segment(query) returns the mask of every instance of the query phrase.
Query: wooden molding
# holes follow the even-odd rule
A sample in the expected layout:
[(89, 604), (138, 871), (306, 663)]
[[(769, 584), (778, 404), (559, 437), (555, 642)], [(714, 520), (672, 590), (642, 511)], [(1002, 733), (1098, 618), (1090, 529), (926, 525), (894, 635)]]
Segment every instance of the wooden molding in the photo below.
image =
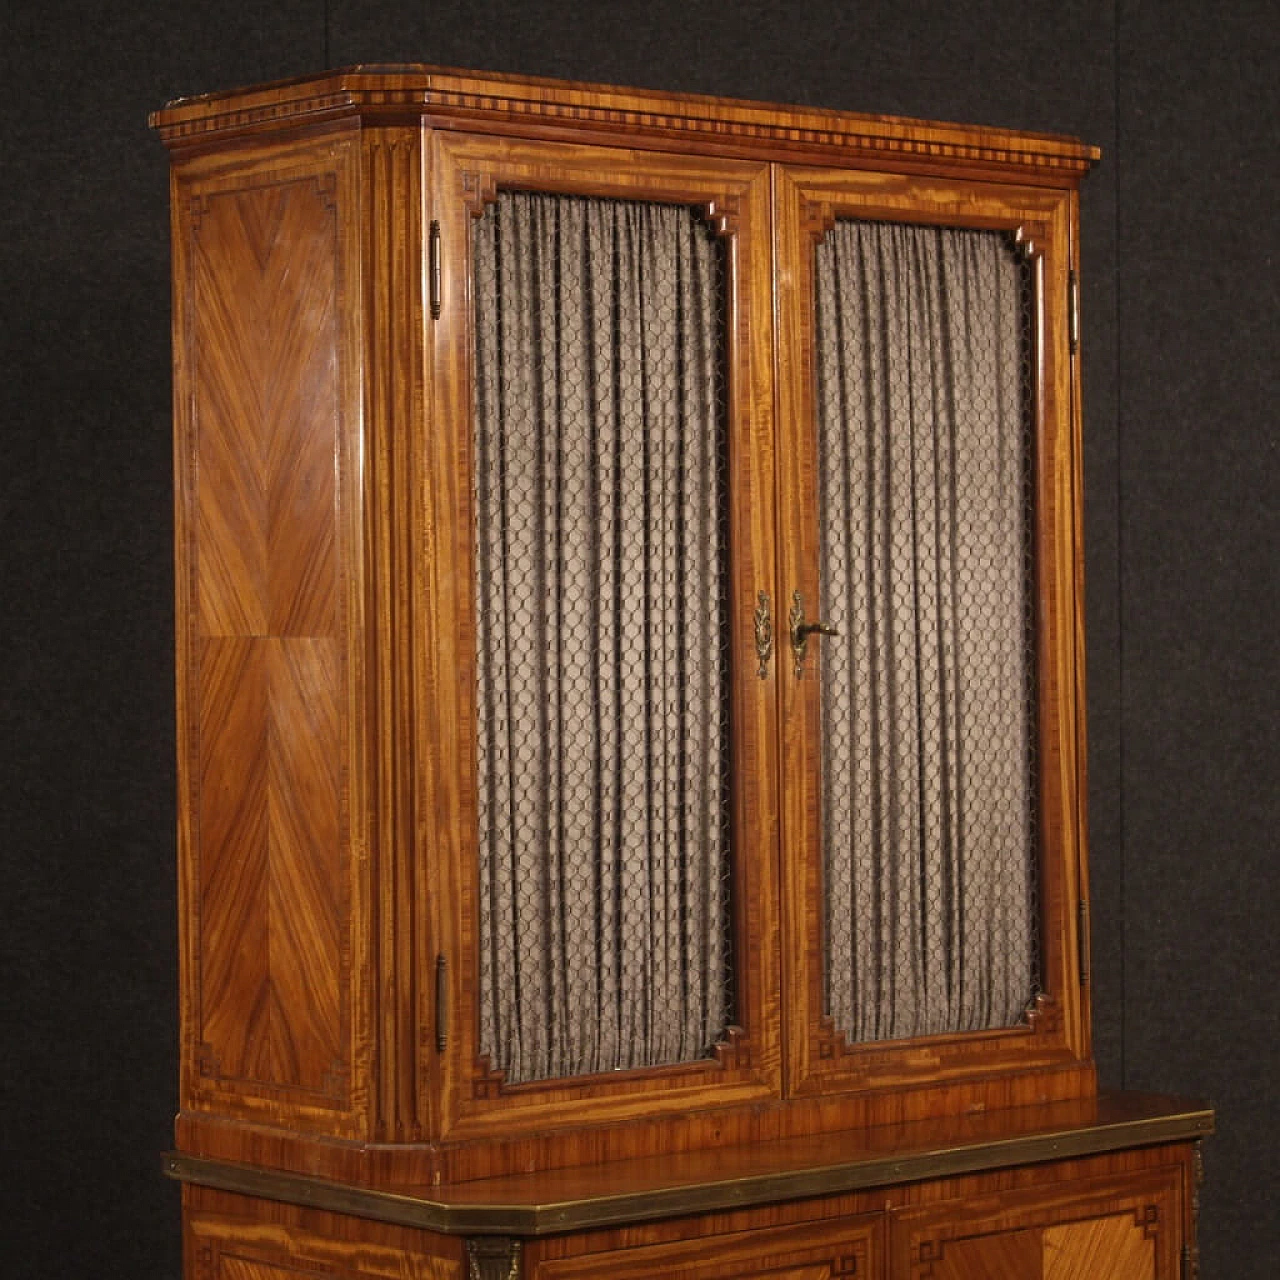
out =
[(730, 195), (708, 201), (705, 212), (706, 220), (719, 236), (726, 237), (737, 234), (740, 219), (741, 203), (738, 197)]
[(465, 206), (473, 217), (480, 217), (487, 206), (498, 201), (498, 188), (496, 178), (492, 172), (469, 170), (465, 170), (459, 176)]
[(421, 66), (389, 68), (366, 66), (274, 84), (245, 92), (228, 92), (175, 100), (151, 116), (151, 124), (171, 148), (224, 137), (346, 118), (403, 120), (409, 116), (459, 123), (491, 122), (507, 131), (554, 136), (568, 129), (693, 150), (699, 147), (725, 154), (768, 150), (782, 157), (826, 152), (839, 165), (873, 157), (892, 166), (1019, 170), (1043, 180), (1074, 181), (1098, 160), (1098, 151), (1071, 138), (841, 112), (513, 76), (489, 75)]

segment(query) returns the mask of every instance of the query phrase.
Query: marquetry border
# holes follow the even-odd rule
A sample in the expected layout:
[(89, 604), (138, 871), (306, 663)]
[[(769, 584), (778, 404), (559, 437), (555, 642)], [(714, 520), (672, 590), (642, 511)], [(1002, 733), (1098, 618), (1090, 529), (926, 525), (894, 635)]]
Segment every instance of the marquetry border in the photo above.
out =
[(212, 137), (349, 117), (403, 119), (408, 115), (466, 121), (502, 120), (505, 127), (582, 131), (670, 138), (678, 144), (833, 153), (839, 164), (861, 155), (947, 166), (1024, 169), (1052, 179), (1084, 174), (1098, 158), (1097, 150), (1069, 138), (813, 109), (518, 77), (491, 77), (426, 67), (396, 69), (359, 68), (243, 92), (176, 100), (151, 116), (151, 123), (169, 147), (192, 145)]

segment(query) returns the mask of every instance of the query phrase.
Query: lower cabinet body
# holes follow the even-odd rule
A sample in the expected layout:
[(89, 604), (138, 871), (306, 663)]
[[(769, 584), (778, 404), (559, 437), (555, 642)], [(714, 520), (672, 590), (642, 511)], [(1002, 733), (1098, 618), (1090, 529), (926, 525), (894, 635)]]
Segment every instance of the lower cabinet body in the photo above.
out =
[(183, 1188), (187, 1280), (300, 1280), (304, 1277), (340, 1277), (351, 1280), (775, 1280), (1193, 1280), (1196, 1270), (1194, 1206), (1198, 1163), (1193, 1143), (1175, 1143), (1073, 1160), (1062, 1160), (705, 1213), (695, 1213), (531, 1237), (452, 1234), (194, 1185)]

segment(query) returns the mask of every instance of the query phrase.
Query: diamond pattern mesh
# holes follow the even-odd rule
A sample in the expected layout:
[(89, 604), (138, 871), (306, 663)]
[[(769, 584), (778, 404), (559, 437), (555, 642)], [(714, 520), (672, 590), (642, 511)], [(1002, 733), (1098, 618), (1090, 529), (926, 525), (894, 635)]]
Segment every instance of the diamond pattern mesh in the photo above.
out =
[(846, 1038), (858, 1042), (1004, 1027), (1019, 1022), (1039, 986), (1035, 778), (1034, 563), (1030, 511), (1034, 425), (1031, 272), (1003, 233), (841, 220), (816, 249), (816, 361), (820, 466), (821, 614), (841, 635), (821, 642), (826, 1009)]
[(733, 1019), (729, 869), (728, 694), (723, 245), (695, 209), (647, 203), (504, 190), (474, 226), (475, 404), (481, 1051), (512, 1083), (688, 1061), (706, 1056)]

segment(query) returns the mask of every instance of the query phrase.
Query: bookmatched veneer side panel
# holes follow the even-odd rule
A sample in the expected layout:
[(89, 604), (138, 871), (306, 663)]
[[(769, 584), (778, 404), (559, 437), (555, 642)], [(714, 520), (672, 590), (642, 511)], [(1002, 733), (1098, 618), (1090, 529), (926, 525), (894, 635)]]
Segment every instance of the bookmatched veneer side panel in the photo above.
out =
[(364, 757), (359, 731), (365, 657), (356, 638), (363, 630), (358, 370), (346, 354), (360, 313), (355, 160), (350, 145), (338, 141), (248, 151), (174, 170), (176, 487), (180, 830), (183, 984), (183, 1107), (283, 1122), (302, 1130), (353, 1135), (368, 1098), (367, 1005), (360, 944), (365, 910)]

